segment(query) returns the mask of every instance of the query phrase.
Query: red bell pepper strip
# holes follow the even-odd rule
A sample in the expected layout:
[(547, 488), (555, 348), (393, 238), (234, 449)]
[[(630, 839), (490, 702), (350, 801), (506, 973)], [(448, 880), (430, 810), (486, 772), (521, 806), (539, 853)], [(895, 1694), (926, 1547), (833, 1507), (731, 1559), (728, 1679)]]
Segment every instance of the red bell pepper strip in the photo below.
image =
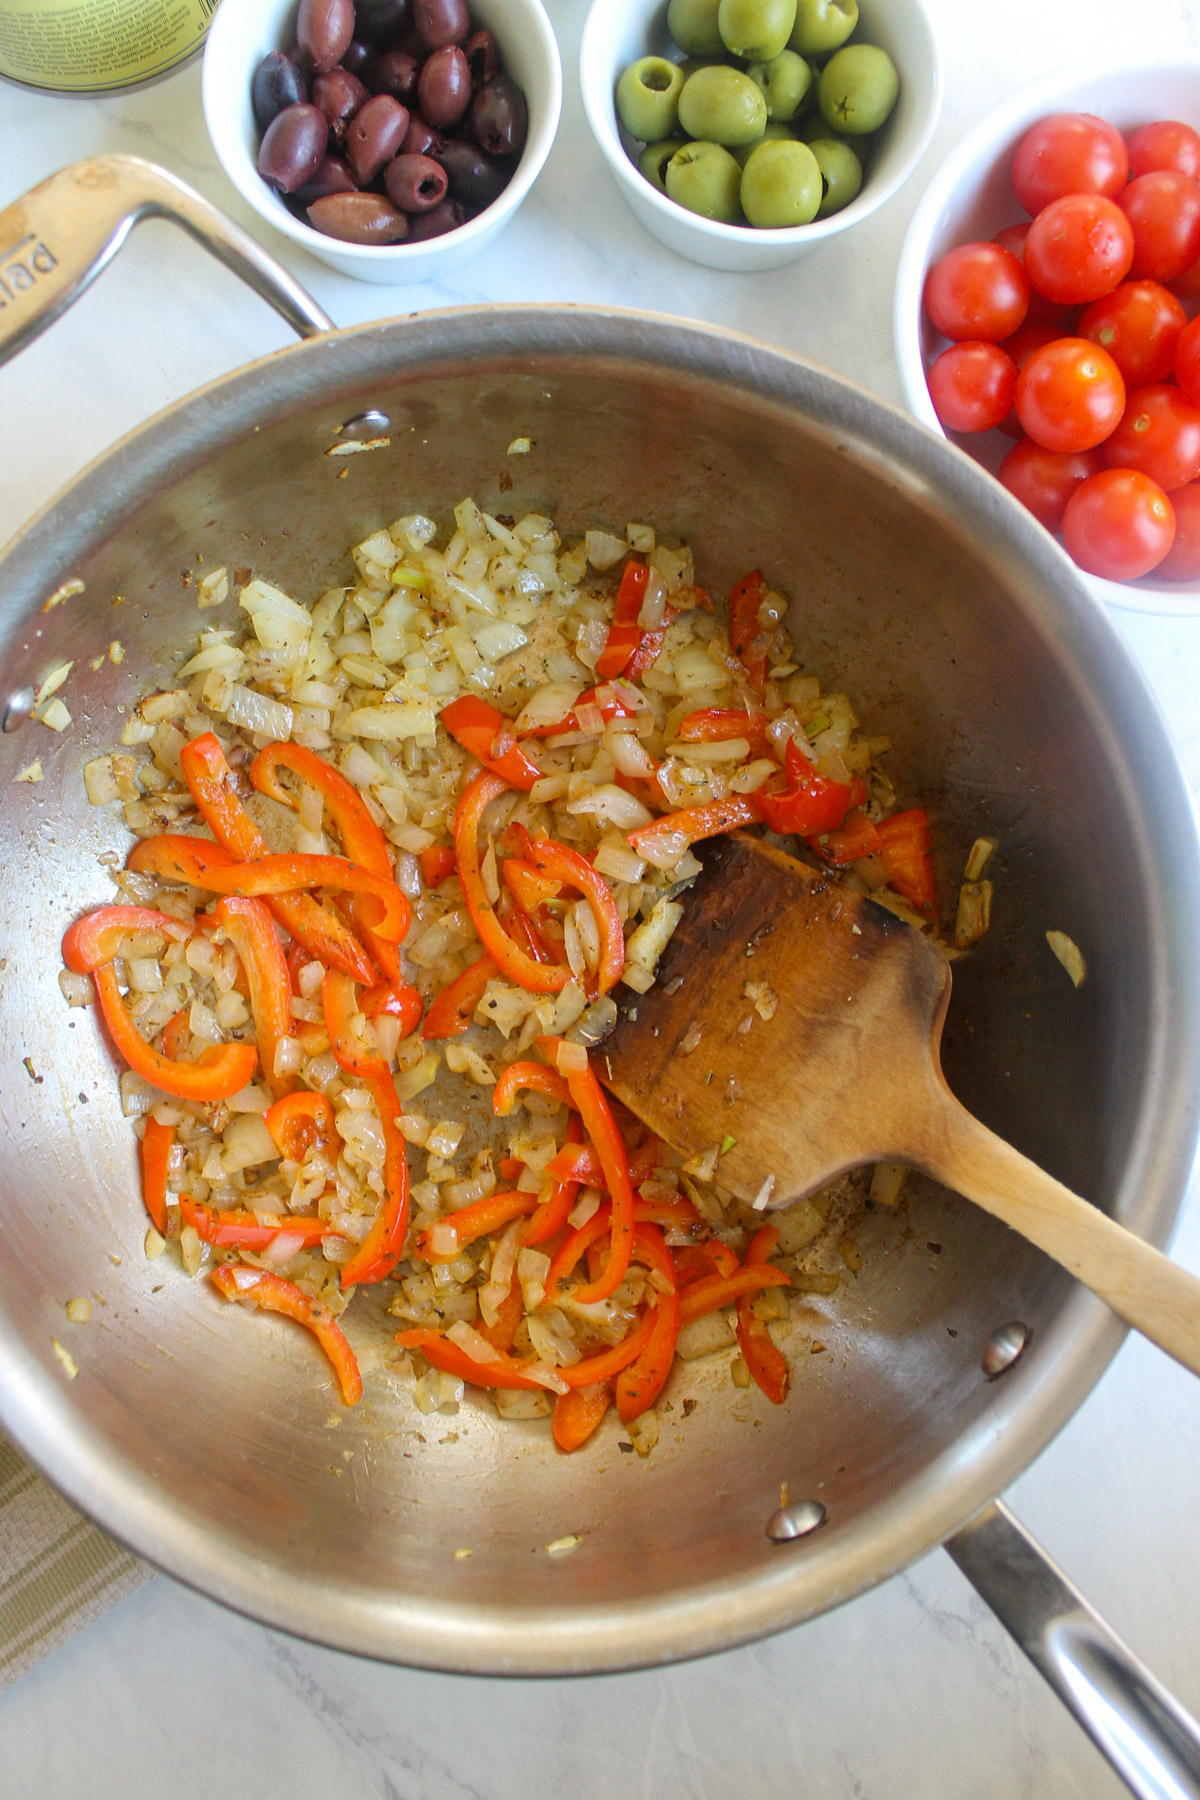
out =
[(601, 946), (600, 962), (597, 973), (599, 993), (607, 993), (620, 978), (625, 963), (625, 943), (621, 918), (608, 883), (581, 853), (552, 839), (541, 838), (528, 840), (527, 856), (539, 875), (577, 889), (586, 898), (596, 920)]
[[(546, 1196), (531, 1216), (524, 1233), (524, 1243), (531, 1247), (550, 1239), (565, 1225), (576, 1200), (579, 1184), (571, 1179), (553, 1181)], [(566, 1142), (582, 1144), (583, 1132), (578, 1113), (571, 1112), (568, 1122)]]
[(911, 809), (883, 820), (877, 828), (880, 841), (879, 853), (891, 887), (916, 908), (930, 916), (936, 912), (936, 892), (931, 850), (931, 833), (928, 815), (924, 809)]
[(459, 1035), (469, 1029), (476, 1009), (490, 980), (499, 973), (491, 956), (485, 953), (454, 979), (435, 999), (426, 1013), (421, 1036), (426, 1040), (439, 1040)]
[(325, 1238), (336, 1235), (326, 1221), (314, 1217), (282, 1218), (276, 1224), (262, 1225), (254, 1213), (247, 1209), (220, 1211), (197, 1203), (189, 1196), (180, 1194), (179, 1203), (183, 1223), (192, 1225), (202, 1240), (216, 1246), (262, 1252), (282, 1237), (301, 1239), (298, 1248), (311, 1248), (321, 1243)]
[(233, 1042), (207, 1048), (195, 1061), (176, 1062), (155, 1050), (139, 1033), (123, 1001), (113, 965), (105, 964), (92, 971), (102, 1015), (116, 1050), (134, 1072), (159, 1089), (178, 1098), (204, 1103), (225, 1100), (248, 1085), (258, 1060), (255, 1046)]
[(396, 1333), (395, 1341), (402, 1347), (418, 1349), (433, 1366), (477, 1386), (507, 1389), (534, 1389), (546, 1391), (545, 1381), (530, 1378), (525, 1372), (532, 1364), (518, 1362), (502, 1351), (498, 1351), (496, 1359), (483, 1362), (477, 1361), (437, 1330), (430, 1328), (416, 1328)]
[[(607, 1186), (606, 1175), (596, 1151), (590, 1146), (574, 1145), (568, 1141), (556, 1154), (547, 1166), (546, 1173), (555, 1180), (572, 1180), (580, 1184), (603, 1188)], [(665, 1165), (666, 1153), (662, 1141), (652, 1136), (629, 1157), (630, 1180), (635, 1189), (651, 1178), (656, 1169)]]
[(877, 828), (861, 808), (855, 808), (849, 813), (840, 827), (826, 835), (809, 837), (806, 841), (823, 859), (835, 866), (840, 866), (878, 853), (881, 848), (881, 840)]
[[(546, 1277), (545, 1290), (548, 1303), (553, 1301), (560, 1283), (571, 1275), (582, 1257), (611, 1230), (611, 1205), (606, 1202), (587, 1221), (568, 1236), (553, 1257)], [(631, 1255), (633, 1260), (652, 1260), (644, 1253), (646, 1244), (653, 1240), (636, 1235), (643, 1226), (679, 1228), (693, 1226), (699, 1228), (704, 1223), (689, 1202), (681, 1198), (678, 1202), (670, 1203), (634, 1201), (635, 1247)], [(674, 1258), (664, 1244), (664, 1252), (671, 1261), (671, 1280), (675, 1280)], [(739, 1266), (730, 1253), (734, 1268)]]
[(638, 620), (649, 579), (649, 567), (643, 562), (630, 558), (623, 570), (606, 643), (595, 666), (595, 672), (603, 681), (610, 681), (622, 674), (631, 657), (640, 644), (644, 634)]
[(460, 697), (441, 711), (440, 720), (452, 737), (488, 769), (499, 776), (510, 786), (528, 792), (536, 781), (542, 778), (542, 770), (520, 747), (514, 735), (512, 722), (478, 695), (469, 694)]
[[(314, 752), (294, 744), (276, 743), (263, 748), (251, 766), (250, 777), (255, 788), (286, 805), (295, 806), (296, 801), (279, 779), (278, 770), (284, 766), (320, 793), (337, 831), (344, 855), (356, 865), (391, 882), (394, 876), (393, 863), (383, 832), (372, 817), (364, 798), (342, 774)], [(399, 959), (394, 946), (371, 930), (365, 914), (367, 910), (356, 900), (354, 907), (355, 920), (364, 928), (368, 948), (386, 976), (392, 979), (399, 977)]]
[(573, 709), (559, 720), (529, 728), (521, 733), (522, 737), (534, 736), (541, 737), (557, 736), (580, 730), (578, 710), (592, 705), (599, 710), (605, 723), (613, 719), (634, 717), (641, 708), (630, 703), (617, 684), (605, 683), (581, 694)]
[[(190, 793), (220, 846), (239, 860), (262, 858), (268, 846), (235, 791), (234, 778), (215, 734), (208, 732), (190, 741), (180, 750), (180, 760)], [(368, 954), (351, 931), (331, 911), (306, 894), (285, 893), (268, 897), (269, 908), (293, 938), (303, 943), (317, 960), (335, 965), (369, 986), (375, 978)]]
[(213, 914), (235, 948), (246, 974), (262, 1072), (276, 1099), (295, 1086), (295, 1076), (276, 1074), (276, 1057), (281, 1039), (291, 1036), (291, 986), (285, 957), (272, 916), (261, 900), (242, 898), (222, 898)]
[(555, 1442), (561, 1450), (568, 1453), (578, 1449), (596, 1430), (612, 1405), (613, 1395), (609, 1384), (597, 1384), (589, 1388), (573, 1389), (557, 1397), (553, 1411), (552, 1430)]
[(418, 989), (410, 983), (400, 981), (390, 984), (383, 982), (362, 994), (359, 1001), (360, 1009), (368, 1019), (374, 1019), (381, 1015), (396, 1016), (400, 1021), (402, 1039), (411, 1035), (421, 1021), (423, 1010), (423, 1002)]
[[(585, 1303), (607, 1298), (620, 1283), (628, 1268), (633, 1241), (634, 1219), (634, 1196), (625, 1146), (604, 1091), (588, 1064), (586, 1070), (566, 1073), (567, 1086), (586, 1134), (597, 1151), (611, 1198), (612, 1216), (611, 1243), (607, 1264), (601, 1277), (580, 1289), (577, 1298)], [(558, 1045), (559, 1040), (543, 1038), (540, 1045), (545, 1050), (547, 1044)]]
[(742, 1266), (733, 1251), (718, 1239), (711, 1239), (701, 1244), (683, 1247), (674, 1253), (677, 1279), (681, 1289), (696, 1281), (709, 1278), (712, 1274), (725, 1275), (732, 1274)]
[(786, 763), (787, 788), (780, 792), (759, 792), (756, 796), (766, 822), (771, 830), (781, 834), (794, 833), (807, 836), (832, 832), (842, 825), (851, 807), (861, 806), (866, 798), (866, 785), (860, 778), (844, 784), (820, 776), (803, 755), (789, 741)]
[(406, 897), (394, 882), (355, 866), (343, 857), (298, 854), (266, 855), (251, 861), (241, 861), (205, 838), (165, 834), (140, 841), (129, 854), (127, 868), (200, 887), (219, 894), (238, 896), (278, 896), (324, 885), (371, 897), (380, 903), (381, 915), (372, 924), (372, 931), (394, 945), (404, 939), (412, 914)]
[(763, 815), (756, 796), (734, 796), (718, 802), (668, 813), (626, 834), (628, 843), (641, 856), (661, 867), (672, 867), (689, 847), (696, 842), (761, 821)]
[(354, 1353), (340, 1328), (325, 1306), (311, 1299), (294, 1284), (273, 1273), (242, 1264), (226, 1263), (212, 1270), (210, 1279), (227, 1300), (252, 1304), (262, 1309), (285, 1315), (305, 1326), (314, 1334), (337, 1374), (344, 1401), (348, 1405), (355, 1405), (362, 1397), (362, 1381)]
[[(772, 1339), (765, 1323), (755, 1315), (751, 1297), (743, 1296), (737, 1303), (737, 1340), (753, 1379), (770, 1401), (781, 1405), (786, 1397), (790, 1373), (787, 1361)], [(745, 1264), (747, 1268), (765, 1265), (779, 1240), (779, 1229), (766, 1224), (755, 1235), (746, 1252)]]
[(455, 868), (455, 859), (453, 850), (447, 845), (434, 845), (418, 853), (418, 862), (423, 883), (428, 888), (436, 887), (453, 873)]
[(318, 1146), (331, 1161), (336, 1160), (337, 1152), (334, 1137), (334, 1115), (332, 1105), (324, 1095), (310, 1090), (299, 1090), (277, 1100), (263, 1113), (263, 1121), (279, 1149), (282, 1156), (298, 1163), (303, 1162), (309, 1150)]
[(680, 1303), (671, 1256), (660, 1233), (655, 1227), (643, 1224), (636, 1227), (634, 1260), (648, 1261), (657, 1272), (670, 1282), (670, 1292), (658, 1292), (655, 1309), (654, 1326), (647, 1344), (635, 1362), (621, 1372), (616, 1383), (617, 1408), (622, 1422), (628, 1424), (653, 1405), (668, 1377), (674, 1358), (680, 1323)]
[(639, 680), (657, 659), (665, 639), (666, 627), (677, 616), (676, 609), (668, 605), (665, 612), (665, 624), (661, 627), (646, 631), (625, 667), (626, 677), (631, 680)]
[(145, 1132), (140, 1145), (143, 1197), (146, 1211), (152, 1223), (161, 1236), (165, 1237), (167, 1230), (167, 1205), (166, 1198), (170, 1156), (176, 1137), (174, 1128), (159, 1124), (152, 1115), (147, 1116)]
[(62, 958), (68, 969), (78, 973), (89, 973), (112, 961), (119, 952), (122, 940), (134, 934), (143, 933), (183, 940), (193, 935), (191, 928), (176, 918), (146, 908), (116, 905), (99, 908), (73, 922), (64, 935), (61, 948)]
[(752, 753), (762, 756), (770, 753), (772, 748), (767, 733), (769, 721), (766, 715), (730, 709), (708, 708), (691, 713), (681, 720), (676, 729), (676, 738), (681, 742), (726, 742), (743, 737), (749, 742)]
[(537, 962), (546, 963), (554, 960), (540, 932), (524, 908), (520, 906), (510, 892), (502, 891), (498, 909), (503, 927), (520, 949)]
[(693, 1283), (683, 1289), (680, 1301), (681, 1324), (688, 1323), (747, 1295), (756, 1293), (767, 1287), (790, 1285), (789, 1278), (783, 1270), (765, 1264), (757, 1267), (743, 1266), (727, 1275), (716, 1275)]
[(514, 1282), (499, 1306), (495, 1323), (490, 1326), (481, 1320), (476, 1327), (495, 1349), (504, 1352), (510, 1350), (517, 1330), (524, 1315), (523, 1292), (518, 1283)]
[(758, 616), (765, 589), (762, 573), (755, 570), (738, 581), (730, 595), (728, 605), (731, 648), (742, 664), (752, 685), (761, 691), (766, 679), (770, 634), (762, 629)]
[(508, 858), (503, 861), (502, 870), (505, 883), (517, 903), (527, 915), (534, 915), (540, 906), (559, 897), (562, 885), (561, 880), (552, 880), (539, 875), (529, 861), (519, 858)]
[(493, 1111), (496, 1116), (507, 1116), (513, 1112), (519, 1091), (532, 1090), (569, 1108), (573, 1104), (567, 1084), (562, 1076), (544, 1064), (523, 1061), (510, 1064), (497, 1081), (493, 1094)]
[(331, 970), (324, 977), (321, 990), (324, 1019), (334, 1057), (342, 1069), (362, 1079), (387, 1075), (388, 1069), (376, 1046), (357, 1036), (353, 1028), (353, 1019), (361, 1011), (357, 986), (353, 980), (339, 971)]
[(499, 968), (511, 981), (533, 993), (558, 993), (572, 979), (570, 970), (555, 964), (539, 964), (525, 952), (508, 936), (485, 890), (480, 869), (478, 830), (486, 806), (508, 788), (504, 779), (484, 769), (471, 780), (460, 799), (455, 822), (455, 840), (459, 875), (466, 905), (482, 943)]
[(178, 1009), (166, 1023), (160, 1037), (160, 1047), (163, 1054), (173, 1060), (179, 1060), (186, 1054), (190, 1041), (190, 1008), (185, 1006)]
[(391, 1074), (384, 1068), (383, 1073), (364, 1075), (364, 1081), (375, 1100), (385, 1140), (384, 1199), (379, 1215), (365, 1238), (342, 1269), (340, 1280), (342, 1288), (375, 1283), (388, 1277), (404, 1253), (409, 1214), (409, 1191), (406, 1141), (396, 1125), (401, 1108)]
[(450, 1263), (467, 1245), (508, 1225), (514, 1219), (533, 1212), (537, 1205), (537, 1196), (517, 1189), (495, 1194), (471, 1203), (447, 1218), (436, 1222), (439, 1235), (448, 1229), (453, 1230), (456, 1240), (454, 1249), (432, 1251), (430, 1245), (431, 1227), (421, 1234), (416, 1251), (422, 1259), (435, 1263)]
[(659, 1295), (659, 1302), (645, 1311), (638, 1322), (620, 1344), (582, 1359), (577, 1363), (559, 1368), (557, 1372), (570, 1389), (584, 1387), (611, 1379), (639, 1358), (654, 1332), (660, 1306), (663, 1297)]

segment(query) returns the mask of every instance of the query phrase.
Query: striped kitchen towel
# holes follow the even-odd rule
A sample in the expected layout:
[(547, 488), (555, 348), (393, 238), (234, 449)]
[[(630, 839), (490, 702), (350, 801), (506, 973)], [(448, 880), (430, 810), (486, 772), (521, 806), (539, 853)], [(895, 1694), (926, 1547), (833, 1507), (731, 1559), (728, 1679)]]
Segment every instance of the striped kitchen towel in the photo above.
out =
[(75, 1511), (0, 1436), (0, 1689), (10, 1685), (118, 1600), (137, 1588), (154, 1572)]

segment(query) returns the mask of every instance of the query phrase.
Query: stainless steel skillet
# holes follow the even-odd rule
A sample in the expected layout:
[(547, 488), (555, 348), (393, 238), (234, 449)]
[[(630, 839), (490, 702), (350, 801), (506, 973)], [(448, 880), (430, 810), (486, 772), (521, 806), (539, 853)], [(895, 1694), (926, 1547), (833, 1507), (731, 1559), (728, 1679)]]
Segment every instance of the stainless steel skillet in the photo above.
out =
[[(862, 715), (892, 736), (904, 790), (931, 798), (949, 880), (979, 829), (1000, 837), (997, 923), (979, 955), (959, 966), (945, 1063), (953, 1086), (990, 1125), (1153, 1242), (1169, 1235), (1195, 1147), (1200, 1011), (1190, 911), (1200, 875), (1191, 804), (1157, 713), (1130, 658), (1061, 555), (980, 470), (906, 419), (838, 378), (732, 334), (633, 313), (538, 307), (460, 310), (338, 332), (267, 256), (174, 179), (133, 159), (105, 158), (68, 170), (0, 217), (0, 357), (44, 326), (147, 212), (173, 216), (248, 278), (309, 340), (194, 394), (116, 446), (73, 483), (0, 557), (0, 839), (5, 847), (5, 966), (0, 984), (0, 1423), (69, 1496), (145, 1556), (224, 1601), (282, 1627), (368, 1655), (474, 1672), (553, 1673), (626, 1667), (697, 1654), (795, 1623), (867, 1588), (943, 1541), (1140, 1794), (1200, 1794), (1196, 1729), (1113, 1641), (1004, 1511), (989, 1505), (1072, 1414), (1121, 1341), (1111, 1316), (1025, 1245), (932, 1188), (915, 1193), (908, 1222), (871, 1218), (858, 1281), (798, 1320), (798, 1340), (828, 1345), (804, 1361), (788, 1407), (733, 1400), (711, 1371), (688, 1371), (651, 1462), (620, 1454), (616, 1432), (567, 1463), (535, 1428), (501, 1426), (482, 1405), (433, 1430), (380, 1374), (365, 1406), (330, 1431), (334, 1401), (284, 1328), (223, 1313), (204, 1290), (144, 1263), (130, 1143), (108, 1058), (89, 1018), (67, 1013), (57, 990), (56, 940), (68, 918), (109, 891), (96, 857), (112, 845), (112, 823), (86, 806), (79, 767), (120, 732), (117, 709), (167, 672), (198, 618), (182, 573), (220, 560), (307, 590), (337, 576), (342, 545), (416, 503), (443, 512), (466, 492), (495, 508), (546, 507), (567, 529), (646, 516), (688, 539), (716, 589), (759, 560), (795, 598), (793, 628), (814, 667), (839, 673)], [(67, 1295), (95, 1290), (105, 1299), (69, 1384), (51, 1346)], [(69, 657), (72, 728), (58, 738), (27, 716), (33, 689)], [(1077, 993), (1044, 946), (1048, 926), (1083, 945), (1092, 973)], [(116, 637), (126, 659), (89, 667)], [(535, 443), (524, 461), (505, 456), (516, 435)], [(46, 612), (46, 601), (76, 579), (85, 585)], [(39, 758), (41, 783), (12, 780)]]

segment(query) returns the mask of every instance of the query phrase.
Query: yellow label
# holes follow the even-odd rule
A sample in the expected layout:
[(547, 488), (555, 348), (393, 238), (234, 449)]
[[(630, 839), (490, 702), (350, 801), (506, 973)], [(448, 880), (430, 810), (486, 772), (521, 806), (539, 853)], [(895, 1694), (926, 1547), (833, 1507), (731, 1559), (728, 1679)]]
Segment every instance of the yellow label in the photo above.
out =
[(218, 0), (0, 0), (0, 74), (28, 85), (61, 91), (92, 92), (128, 87), (165, 73), (189, 57), (201, 44)]

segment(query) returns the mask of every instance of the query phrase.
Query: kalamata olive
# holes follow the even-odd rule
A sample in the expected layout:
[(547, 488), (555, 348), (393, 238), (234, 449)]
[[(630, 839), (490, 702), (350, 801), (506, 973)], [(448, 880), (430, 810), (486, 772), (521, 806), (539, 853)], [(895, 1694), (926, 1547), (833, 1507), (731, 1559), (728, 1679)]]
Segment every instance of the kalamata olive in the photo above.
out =
[(435, 51), (446, 46), (463, 44), (471, 31), (467, 0), (412, 0), (412, 11), (414, 23), (421, 42), (427, 51)]
[(426, 155), (402, 155), (393, 158), (384, 171), (384, 181), (388, 195), (395, 204), (407, 213), (425, 213), (441, 203), (446, 197), (448, 185), (447, 171)]
[(265, 56), (259, 64), (252, 79), (252, 106), (260, 131), (264, 131), (279, 112), (290, 106), (308, 101), (308, 84), (302, 71), (283, 52), (273, 51)]
[(427, 59), (421, 69), (417, 95), (419, 108), (424, 118), (437, 129), (445, 129), (456, 124), (464, 117), (471, 99), (471, 83), (470, 70), (463, 51), (454, 44), (436, 50)]
[(524, 146), (528, 125), (527, 105), (522, 90), (507, 75), (499, 74), (477, 91), (471, 104), (470, 125), (472, 133), (481, 148), (491, 155), (509, 155), (518, 153)]
[(415, 215), (410, 219), (409, 242), (423, 241), (443, 235), (460, 227), (465, 221), (465, 212), (457, 200), (446, 199), (438, 206), (423, 214)]
[(322, 158), (314, 175), (297, 189), (294, 197), (306, 207), (314, 201), (335, 193), (356, 192), (358, 186), (347, 164), (338, 156), (326, 154)]
[(443, 139), (418, 113), (414, 112), (410, 116), (409, 128), (401, 148), (401, 154), (431, 156), (442, 147)]
[(328, 137), (328, 126), (325, 117), (316, 106), (301, 103), (285, 108), (270, 123), (260, 145), (257, 167), (261, 177), (279, 192), (290, 193), (314, 176), (325, 151)]
[(358, 0), (355, 9), (357, 35), (371, 44), (379, 46), (392, 43), (410, 27), (411, 15), (408, 0)]
[(491, 204), (507, 185), (512, 173), (512, 165), (488, 156), (475, 145), (461, 140), (449, 140), (433, 154), (447, 173), (451, 197), (472, 209), (481, 209)]
[(362, 78), (362, 70), (371, 59), (373, 54), (372, 47), (357, 38), (352, 41), (343, 54), (340, 66), (350, 73)]
[(415, 58), (403, 51), (389, 50), (374, 56), (367, 66), (363, 78), (372, 93), (388, 93), (408, 106), (415, 99), (420, 66)]
[(495, 75), (498, 65), (498, 54), (496, 42), (492, 34), (485, 29), (480, 29), (469, 37), (464, 47), (464, 53), (471, 71), (473, 85), (478, 88)]
[(335, 67), (353, 39), (355, 26), (354, 0), (300, 0), (296, 26), (298, 42), (306, 53), (316, 74), (326, 72)]
[(312, 91), (312, 101), (327, 119), (331, 138), (339, 145), (344, 141), (348, 124), (369, 98), (368, 91), (359, 79), (343, 69), (338, 68), (316, 77)]
[(369, 184), (384, 166), (399, 151), (408, 130), (409, 114), (406, 108), (389, 95), (376, 95), (366, 102), (348, 126), (346, 145), (348, 159), (356, 180), (363, 186)]
[(286, 54), (288, 58), (301, 72), (305, 76), (306, 82), (314, 73), (311, 59), (306, 49), (298, 42), (294, 42)]
[(307, 210), (310, 224), (326, 235), (356, 244), (390, 244), (398, 242), (408, 236), (408, 221), (406, 216), (381, 195), (370, 193), (337, 193), (315, 201)]

